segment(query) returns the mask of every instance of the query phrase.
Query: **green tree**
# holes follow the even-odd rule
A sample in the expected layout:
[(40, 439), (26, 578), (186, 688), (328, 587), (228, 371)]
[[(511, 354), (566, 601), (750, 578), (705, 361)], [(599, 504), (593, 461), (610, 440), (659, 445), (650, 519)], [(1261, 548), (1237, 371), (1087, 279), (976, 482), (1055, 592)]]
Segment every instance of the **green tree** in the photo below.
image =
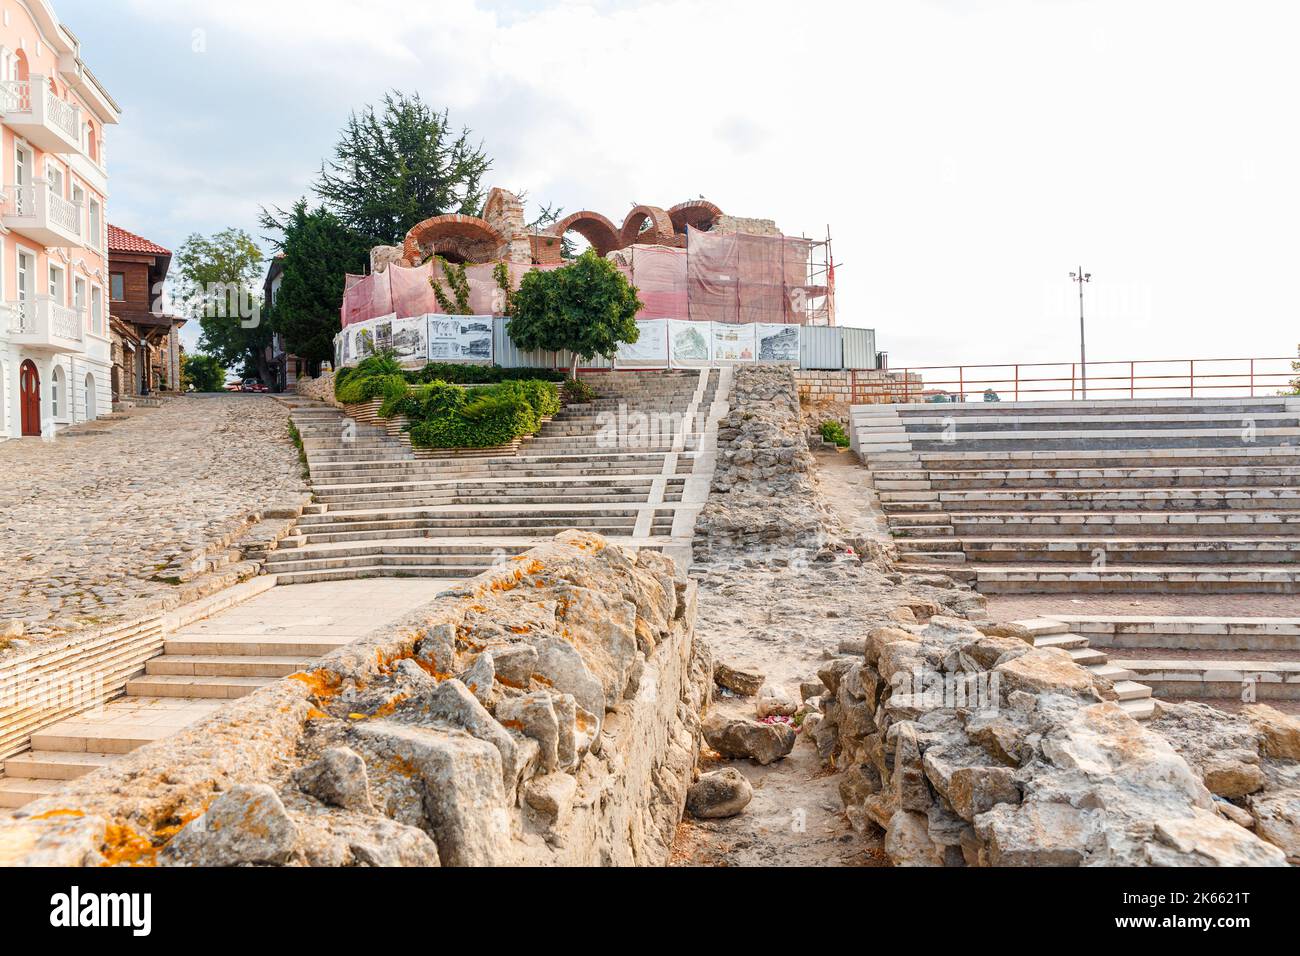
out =
[(550, 271), (534, 270), (524, 276), (514, 298), (508, 334), (519, 349), (571, 350), (574, 354), (573, 369), (576, 373), (579, 358), (589, 360), (598, 355), (612, 358), (620, 343), (635, 343), (640, 335), (634, 318), (642, 306), (635, 289), (612, 263), (589, 249), (570, 264)]
[(468, 127), (456, 132), (450, 125), (448, 112), (434, 110), (416, 94), (386, 93), (380, 111), (370, 105), (350, 115), (331, 158), (322, 165), (315, 189), (329, 208), (347, 227), (373, 244), (400, 242), (411, 227), (429, 217), (451, 213), (477, 215), (486, 197), (482, 180), (492, 163), (480, 144), (474, 145)]
[(255, 290), (261, 274), (262, 253), (253, 239), (242, 229), (228, 228), (209, 237), (193, 233), (179, 249), (175, 258), (178, 291), (185, 315), (198, 320), (201, 330), (199, 350), (216, 357), (222, 366), (240, 368), (243, 375), (256, 375), (268, 383), (271, 377), (265, 353), (273, 332), (262, 315), (260, 299)]
[(181, 390), (192, 390), (200, 392), (222, 391), (224, 385), (227, 370), (223, 367), (215, 356), (199, 353), (186, 353), (182, 358), (181, 375), (182, 379)]
[(343, 297), (345, 273), (364, 273), (368, 260), (368, 243), (322, 205), (310, 210), (305, 199), (299, 199), (288, 212), (263, 210), (261, 220), (263, 227), (280, 232), (280, 238), (272, 242), (283, 255), (281, 284), (269, 317), (270, 325), (283, 336), (286, 351), (308, 361), (311, 376), (319, 375), (320, 362), (333, 358), (333, 338), (340, 326), (339, 308)]

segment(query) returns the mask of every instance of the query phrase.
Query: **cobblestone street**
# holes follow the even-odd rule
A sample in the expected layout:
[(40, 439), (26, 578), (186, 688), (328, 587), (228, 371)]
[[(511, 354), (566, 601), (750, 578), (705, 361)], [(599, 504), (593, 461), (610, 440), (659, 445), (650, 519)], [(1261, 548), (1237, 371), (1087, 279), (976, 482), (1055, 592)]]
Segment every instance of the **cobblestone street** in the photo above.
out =
[(187, 581), (204, 567), (201, 557), (208, 550), (212, 568), (227, 559), (219, 553), (244, 526), (249, 512), (298, 504), (305, 489), (301, 466), (287, 430), (287, 408), (268, 396), (216, 395), (170, 398), (160, 409), (134, 408), (125, 419), (87, 424), (51, 441), (25, 439), (0, 442), (0, 628), (7, 619), (23, 619), (28, 638), (116, 621), (143, 612), (176, 591), (179, 568)]

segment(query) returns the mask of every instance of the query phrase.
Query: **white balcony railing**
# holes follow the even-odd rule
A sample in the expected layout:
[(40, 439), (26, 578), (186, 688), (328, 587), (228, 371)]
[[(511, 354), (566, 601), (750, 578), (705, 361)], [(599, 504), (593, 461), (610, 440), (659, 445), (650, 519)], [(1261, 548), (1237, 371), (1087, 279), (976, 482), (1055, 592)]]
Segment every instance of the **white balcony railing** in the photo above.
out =
[(5, 186), (0, 216), (6, 226), (27, 233), (48, 246), (81, 245), (84, 231), (82, 203), (69, 201), (53, 189), (42, 179), (34, 183)]
[(10, 340), (18, 344), (61, 351), (80, 351), (83, 338), (83, 323), (81, 310), (61, 305), (46, 295), (24, 300), (5, 303), (0, 311), (0, 322), (6, 323)]
[[(81, 130), (81, 112), (78, 106), (56, 96), (44, 76), (35, 75), (25, 80), (0, 80), (0, 108), (4, 111), (6, 123), (19, 129), (41, 149), (51, 149), (61, 152), (83, 148)], [(41, 134), (44, 128), (54, 132), (54, 137)]]

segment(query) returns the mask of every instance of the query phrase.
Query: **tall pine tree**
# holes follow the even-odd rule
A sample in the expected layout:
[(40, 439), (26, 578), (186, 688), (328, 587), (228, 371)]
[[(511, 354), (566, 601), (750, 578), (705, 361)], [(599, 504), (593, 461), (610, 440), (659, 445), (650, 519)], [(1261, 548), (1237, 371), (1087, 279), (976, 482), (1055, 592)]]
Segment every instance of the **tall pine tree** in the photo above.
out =
[(450, 125), (448, 112), (431, 109), (419, 96), (395, 92), (385, 95), (380, 111), (372, 105), (350, 115), (330, 160), (324, 162), (314, 188), (331, 212), (354, 232), (372, 244), (398, 244), (412, 226), (429, 217), (451, 213), (477, 215), (486, 197), (482, 179), (492, 165), (481, 144), (473, 144), (468, 127), (456, 132)]

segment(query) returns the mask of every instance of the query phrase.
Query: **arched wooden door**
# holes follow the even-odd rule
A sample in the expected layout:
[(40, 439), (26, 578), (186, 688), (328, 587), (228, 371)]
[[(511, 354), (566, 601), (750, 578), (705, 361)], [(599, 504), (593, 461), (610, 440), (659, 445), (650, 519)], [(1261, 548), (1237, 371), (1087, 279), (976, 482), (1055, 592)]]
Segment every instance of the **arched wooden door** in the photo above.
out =
[(38, 437), (42, 434), (41, 427), (40, 378), (33, 361), (25, 360), (20, 367), (20, 403), (21, 435)]

